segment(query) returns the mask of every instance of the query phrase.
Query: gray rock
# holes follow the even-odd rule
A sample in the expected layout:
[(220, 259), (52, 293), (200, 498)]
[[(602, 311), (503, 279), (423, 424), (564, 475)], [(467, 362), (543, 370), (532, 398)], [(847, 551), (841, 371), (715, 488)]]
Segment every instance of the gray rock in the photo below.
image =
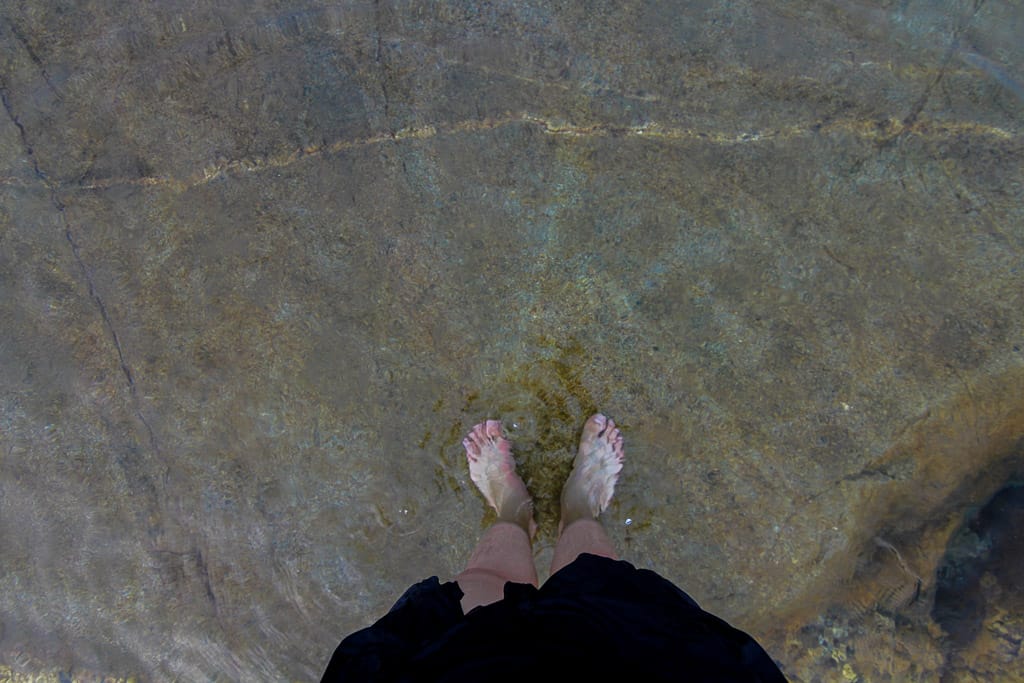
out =
[(605, 523), (626, 560), (655, 569), (765, 644), (794, 681), (834, 676), (934, 680), (952, 656), (931, 613), (937, 567), (965, 514), (1022, 473), (1024, 193), (1019, 5), (957, 2), (427, 3), (256, 3), (6, 3), (0, 11), (0, 509), (0, 673), (208, 680), (316, 679), (340, 637), (377, 619), (412, 581), (457, 573), (489, 518), (466, 473), (460, 438), (483, 417), (504, 418), (539, 509), (538, 561), (550, 560), (559, 494), (583, 420), (599, 408), (623, 425), (628, 461)]

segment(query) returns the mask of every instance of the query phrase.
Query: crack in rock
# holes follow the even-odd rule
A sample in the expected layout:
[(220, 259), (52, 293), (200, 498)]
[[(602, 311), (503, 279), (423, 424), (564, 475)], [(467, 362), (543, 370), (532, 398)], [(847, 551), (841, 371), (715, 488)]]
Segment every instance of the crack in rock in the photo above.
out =
[(90, 270), (81, 255), (80, 247), (74, 236), (66, 211), (66, 206), (60, 199), (57, 193), (59, 188), (40, 167), (25, 127), (14, 110), (6, 82), (0, 77), (0, 101), (8, 117), (18, 130), (24, 150), (32, 165), (34, 175), (48, 189), (51, 202), (60, 219), (66, 240), (70, 246), (73, 256), (81, 271), (86, 284), (89, 296), (95, 304), (111, 339), (117, 354), (119, 365), (127, 381), (128, 389), (134, 405), (134, 415), (145, 427), (151, 447), (159, 454), (159, 449), (154, 430), (140, 409), (138, 395), (132, 371), (127, 361), (125, 353), (106, 306), (97, 289)]

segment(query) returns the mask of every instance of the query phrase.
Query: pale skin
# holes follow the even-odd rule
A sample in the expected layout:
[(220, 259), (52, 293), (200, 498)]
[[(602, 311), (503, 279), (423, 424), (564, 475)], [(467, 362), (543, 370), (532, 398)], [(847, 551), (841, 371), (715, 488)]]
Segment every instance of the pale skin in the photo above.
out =
[[(471, 477), (486, 500), (496, 511), (498, 520), (481, 538), (464, 571), (455, 577), (463, 591), (462, 606), (465, 613), (478, 606), (501, 600), (505, 582), (538, 584), (530, 543), (536, 529), (532, 500), (523, 481), (516, 472), (510, 443), (504, 435), (499, 421), (489, 420), (475, 426), (463, 441)], [(562, 490), (559, 532), (551, 568), (552, 574), (573, 561), (581, 552), (617, 559), (614, 548), (598, 519), (611, 500), (624, 459), (622, 435), (612, 420), (600, 413), (589, 418), (584, 426), (573, 469)]]

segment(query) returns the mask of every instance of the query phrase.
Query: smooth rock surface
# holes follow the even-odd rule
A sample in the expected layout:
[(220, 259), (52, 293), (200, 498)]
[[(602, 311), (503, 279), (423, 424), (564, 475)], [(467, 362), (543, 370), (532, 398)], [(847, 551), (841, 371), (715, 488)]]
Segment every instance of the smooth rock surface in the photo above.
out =
[(940, 575), (970, 513), (1024, 473), (1024, 46), (1024, 9), (1017, 3), (927, 1), (500, 3), (8, 2), (0, 10), (0, 512), (0, 679), (316, 680), (340, 637), (377, 619), (412, 581), (457, 573), (489, 518), (466, 470), (460, 439), (476, 421), (503, 418), (537, 507), (541, 529), (535, 547), (543, 578), (554, 540), (558, 497), (583, 420), (601, 409), (623, 426), (628, 463), (604, 521), (625, 559), (665, 574), (711, 610), (758, 637), (792, 680), (976, 680), (1022, 675), (1020, 585), (982, 578), (974, 626), (948, 634), (933, 611)]

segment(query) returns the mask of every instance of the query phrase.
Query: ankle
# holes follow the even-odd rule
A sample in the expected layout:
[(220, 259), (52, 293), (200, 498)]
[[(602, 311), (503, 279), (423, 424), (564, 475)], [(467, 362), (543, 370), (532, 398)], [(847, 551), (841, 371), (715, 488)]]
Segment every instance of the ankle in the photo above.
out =
[(578, 508), (571, 508), (563, 507), (560, 518), (559, 528), (564, 529), (576, 522), (582, 520), (595, 520), (598, 518), (589, 512), (591, 511)]
[(516, 503), (506, 505), (498, 512), (498, 520), (518, 525), (529, 535), (531, 531), (533, 519), (533, 504), (532, 499), (527, 498)]
[(561, 528), (567, 527), (570, 524), (581, 519), (586, 519), (595, 520), (597, 516), (591, 506), (585, 494), (578, 487), (567, 485), (563, 492), (561, 500)]

